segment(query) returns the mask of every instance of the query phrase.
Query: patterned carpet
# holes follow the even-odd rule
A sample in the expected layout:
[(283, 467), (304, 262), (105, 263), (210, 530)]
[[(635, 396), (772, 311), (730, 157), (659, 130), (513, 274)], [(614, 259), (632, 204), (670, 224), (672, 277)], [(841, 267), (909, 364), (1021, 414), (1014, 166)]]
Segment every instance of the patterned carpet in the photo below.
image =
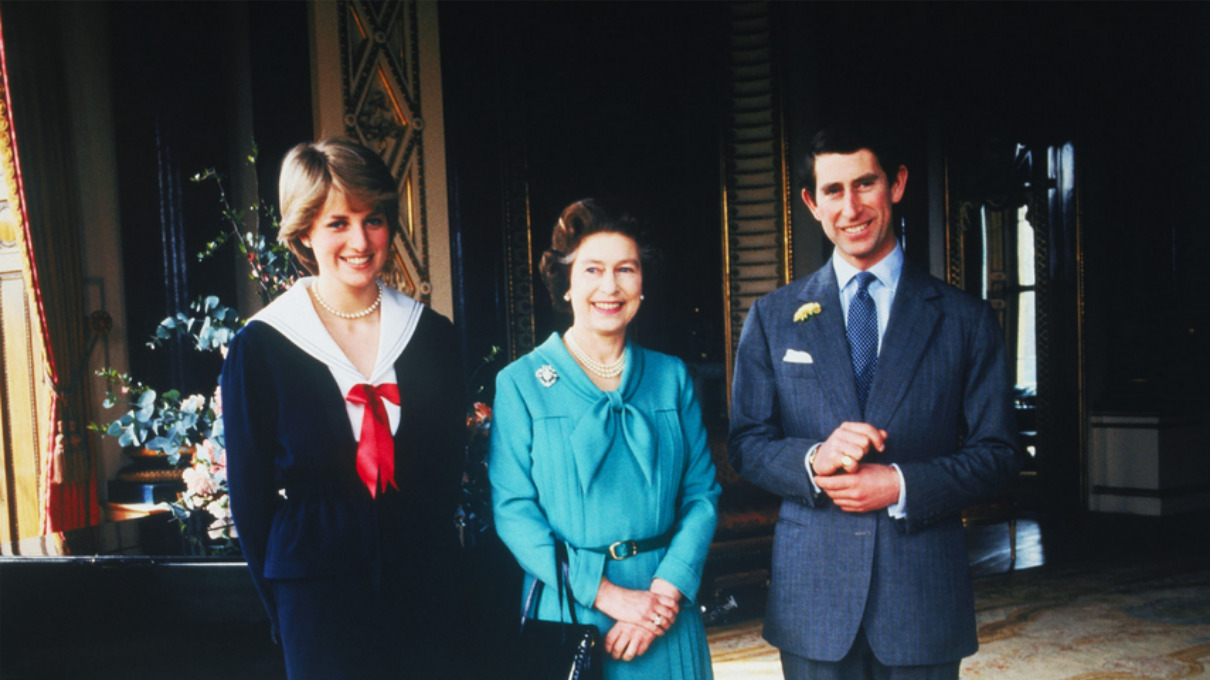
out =
[[(1179, 678), (1210, 678), (1210, 558), (1199, 557), (1155, 562), (1139, 559), (1106, 567), (1090, 566), (1042, 567), (976, 580), (977, 614), (980, 643), (979, 653), (963, 661), (961, 677), (965, 680), (1163, 680)], [(716, 679), (781, 678), (777, 652), (760, 639), (760, 621), (752, 621), (708, 630)]]
[(777, 650), (769, 645), (760, 637), (761, 620), (708, 628), (708, 637), (715, 680), (739, 680), (773, 678), (779, 679), (783, 677)]

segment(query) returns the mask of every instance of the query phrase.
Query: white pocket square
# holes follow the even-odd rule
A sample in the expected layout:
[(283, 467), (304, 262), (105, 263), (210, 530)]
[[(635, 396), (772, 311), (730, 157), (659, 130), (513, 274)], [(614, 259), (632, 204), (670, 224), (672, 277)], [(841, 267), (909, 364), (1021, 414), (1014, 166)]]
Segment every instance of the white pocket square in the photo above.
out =
[(794, 349), (787, 349), (782, 362), (804, 364), (813, 364), (813, 358), (808, 352)]

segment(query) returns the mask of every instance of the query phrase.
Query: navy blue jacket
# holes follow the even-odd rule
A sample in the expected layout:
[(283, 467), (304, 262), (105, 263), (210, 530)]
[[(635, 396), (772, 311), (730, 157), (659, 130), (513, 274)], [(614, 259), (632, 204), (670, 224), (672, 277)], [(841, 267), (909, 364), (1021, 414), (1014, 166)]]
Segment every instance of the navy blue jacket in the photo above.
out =
[(309, 355), (268, 324), (252, 320), (234, 337), (224, 364), (221, 382), (231, 508), (247, 563), (276, 628), (277, 613), (268, 579), (327, 577), (385, 567), (407, 560), (424, 560), (440, 570), (443, 556), (452, 556), (457, 546), (453, 515), (458, 496), (465, 439), (463, 385), (455, 335), (451, 322), (425, 307), (410, 342), (394, 363), (401, 399), (401, 420), (394, 436), (398, 491), (390, 489), (373, 500), (356, 473), (356, 442), (341, 393), (327, 366)]

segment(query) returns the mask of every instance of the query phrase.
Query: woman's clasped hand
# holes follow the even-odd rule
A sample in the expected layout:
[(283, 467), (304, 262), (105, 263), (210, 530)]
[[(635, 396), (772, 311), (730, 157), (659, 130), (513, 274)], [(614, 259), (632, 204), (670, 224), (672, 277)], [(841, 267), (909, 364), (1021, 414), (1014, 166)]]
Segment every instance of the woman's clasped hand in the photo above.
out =
[(623, 588), (603, 579), (600, 586), (594, 606), (618, 622), (610, 629), (605, 638), (605, 650), (615, 659), (630, 660), (644, 653), (657, 635), (662, 635), (673, 625), (680, 610), (678, 600), (681, 594), (668, 582), (657, 578), (653, 582), (650, 590), (644, 591)]
[(672, 627), (680, 610), (680, 593), (672, 583), (657, 578), (651, 584), (651, 590), (634, 590), (618, 586), (603, 579), (594, 606), (617, 621), (605, 636), (605, 652), (614, 658), (627, 661), (646, 652), (658, 635), (663, 635)]

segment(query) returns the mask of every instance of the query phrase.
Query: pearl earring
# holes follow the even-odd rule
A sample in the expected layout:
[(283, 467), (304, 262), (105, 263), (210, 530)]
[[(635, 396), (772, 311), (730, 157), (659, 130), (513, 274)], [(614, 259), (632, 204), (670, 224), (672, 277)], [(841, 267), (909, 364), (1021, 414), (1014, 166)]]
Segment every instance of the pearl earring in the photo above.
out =
[(569, 292), (565, 292), (563, 299), (564, 301), (569, 302), (571, 301), (570, 294)]
[(643, 301), (645, 300), (645, 295), (640, 294), (640, 300)]

